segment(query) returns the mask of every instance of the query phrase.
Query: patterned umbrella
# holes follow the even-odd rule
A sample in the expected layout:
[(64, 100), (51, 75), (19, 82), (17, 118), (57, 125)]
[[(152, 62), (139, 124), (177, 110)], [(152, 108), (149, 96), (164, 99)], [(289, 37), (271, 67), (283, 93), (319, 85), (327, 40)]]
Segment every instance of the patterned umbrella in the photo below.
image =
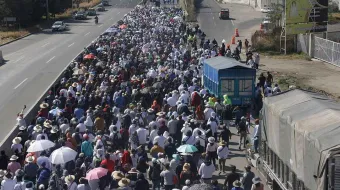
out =
[(182, 145), (178, 148), (177, 149), (178, 152), (184, 153), (188, 153), (197, 152), (198, 150), (195, 146), (187, 144), (183, 145)]

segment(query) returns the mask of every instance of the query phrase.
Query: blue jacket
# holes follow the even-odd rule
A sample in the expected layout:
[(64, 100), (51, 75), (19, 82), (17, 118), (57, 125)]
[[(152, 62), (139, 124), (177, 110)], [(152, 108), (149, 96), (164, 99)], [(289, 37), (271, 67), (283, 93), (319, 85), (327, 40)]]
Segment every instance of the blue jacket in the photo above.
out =
[(92, 157), (93, 155), (93, 148), (92, 143), (88, 141), (84, 141), (81, 145), (81, 152), (84, 153), (85, 156)]

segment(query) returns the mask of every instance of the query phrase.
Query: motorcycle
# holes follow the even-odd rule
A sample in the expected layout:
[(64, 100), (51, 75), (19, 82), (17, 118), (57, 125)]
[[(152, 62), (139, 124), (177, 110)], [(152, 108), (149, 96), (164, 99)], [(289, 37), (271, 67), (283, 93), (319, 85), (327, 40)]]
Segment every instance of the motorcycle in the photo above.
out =
[(238, 61), (242, 60), (241, 59), (239, 54), (233, 53), (232, 52), (231, 57)]

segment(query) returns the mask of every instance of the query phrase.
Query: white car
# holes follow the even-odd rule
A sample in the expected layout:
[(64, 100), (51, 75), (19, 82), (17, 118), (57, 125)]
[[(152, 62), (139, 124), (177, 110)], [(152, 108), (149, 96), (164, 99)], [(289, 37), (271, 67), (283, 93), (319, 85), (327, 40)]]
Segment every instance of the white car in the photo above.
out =
[(267, 13), (272, 11), (272, 8), (266, 5), (264, 5), (262, 9), (261, 7), (261, 12), (263, 13)]
[(267, 24), (271, 23), (271, 21), (269, 17), (267, 16), (264, 18), (263, 19), (262, 24)]
[(64, 31), (66, 28), (66, 24), (62, 21), (56, 21), (52, 26), (52, 32), (55, 31)]

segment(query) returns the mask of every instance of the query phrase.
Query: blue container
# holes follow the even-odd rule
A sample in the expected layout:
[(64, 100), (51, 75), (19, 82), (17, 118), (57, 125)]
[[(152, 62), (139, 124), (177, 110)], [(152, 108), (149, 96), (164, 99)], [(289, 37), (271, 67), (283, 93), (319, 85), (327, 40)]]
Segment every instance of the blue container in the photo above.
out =
[(246, 65), (239, 62), (234, 59), (221, 56), (218, 56), (213, 58), (207, 59), (204, 61), (203, 72), (203, 81), (204, 87), (217, 97), (223, 99), (223, 95), (227, 94), (231, 100), (233, 105), (248, 106), (251, 102), (255, 95), (256, 70), (251, 68)]

